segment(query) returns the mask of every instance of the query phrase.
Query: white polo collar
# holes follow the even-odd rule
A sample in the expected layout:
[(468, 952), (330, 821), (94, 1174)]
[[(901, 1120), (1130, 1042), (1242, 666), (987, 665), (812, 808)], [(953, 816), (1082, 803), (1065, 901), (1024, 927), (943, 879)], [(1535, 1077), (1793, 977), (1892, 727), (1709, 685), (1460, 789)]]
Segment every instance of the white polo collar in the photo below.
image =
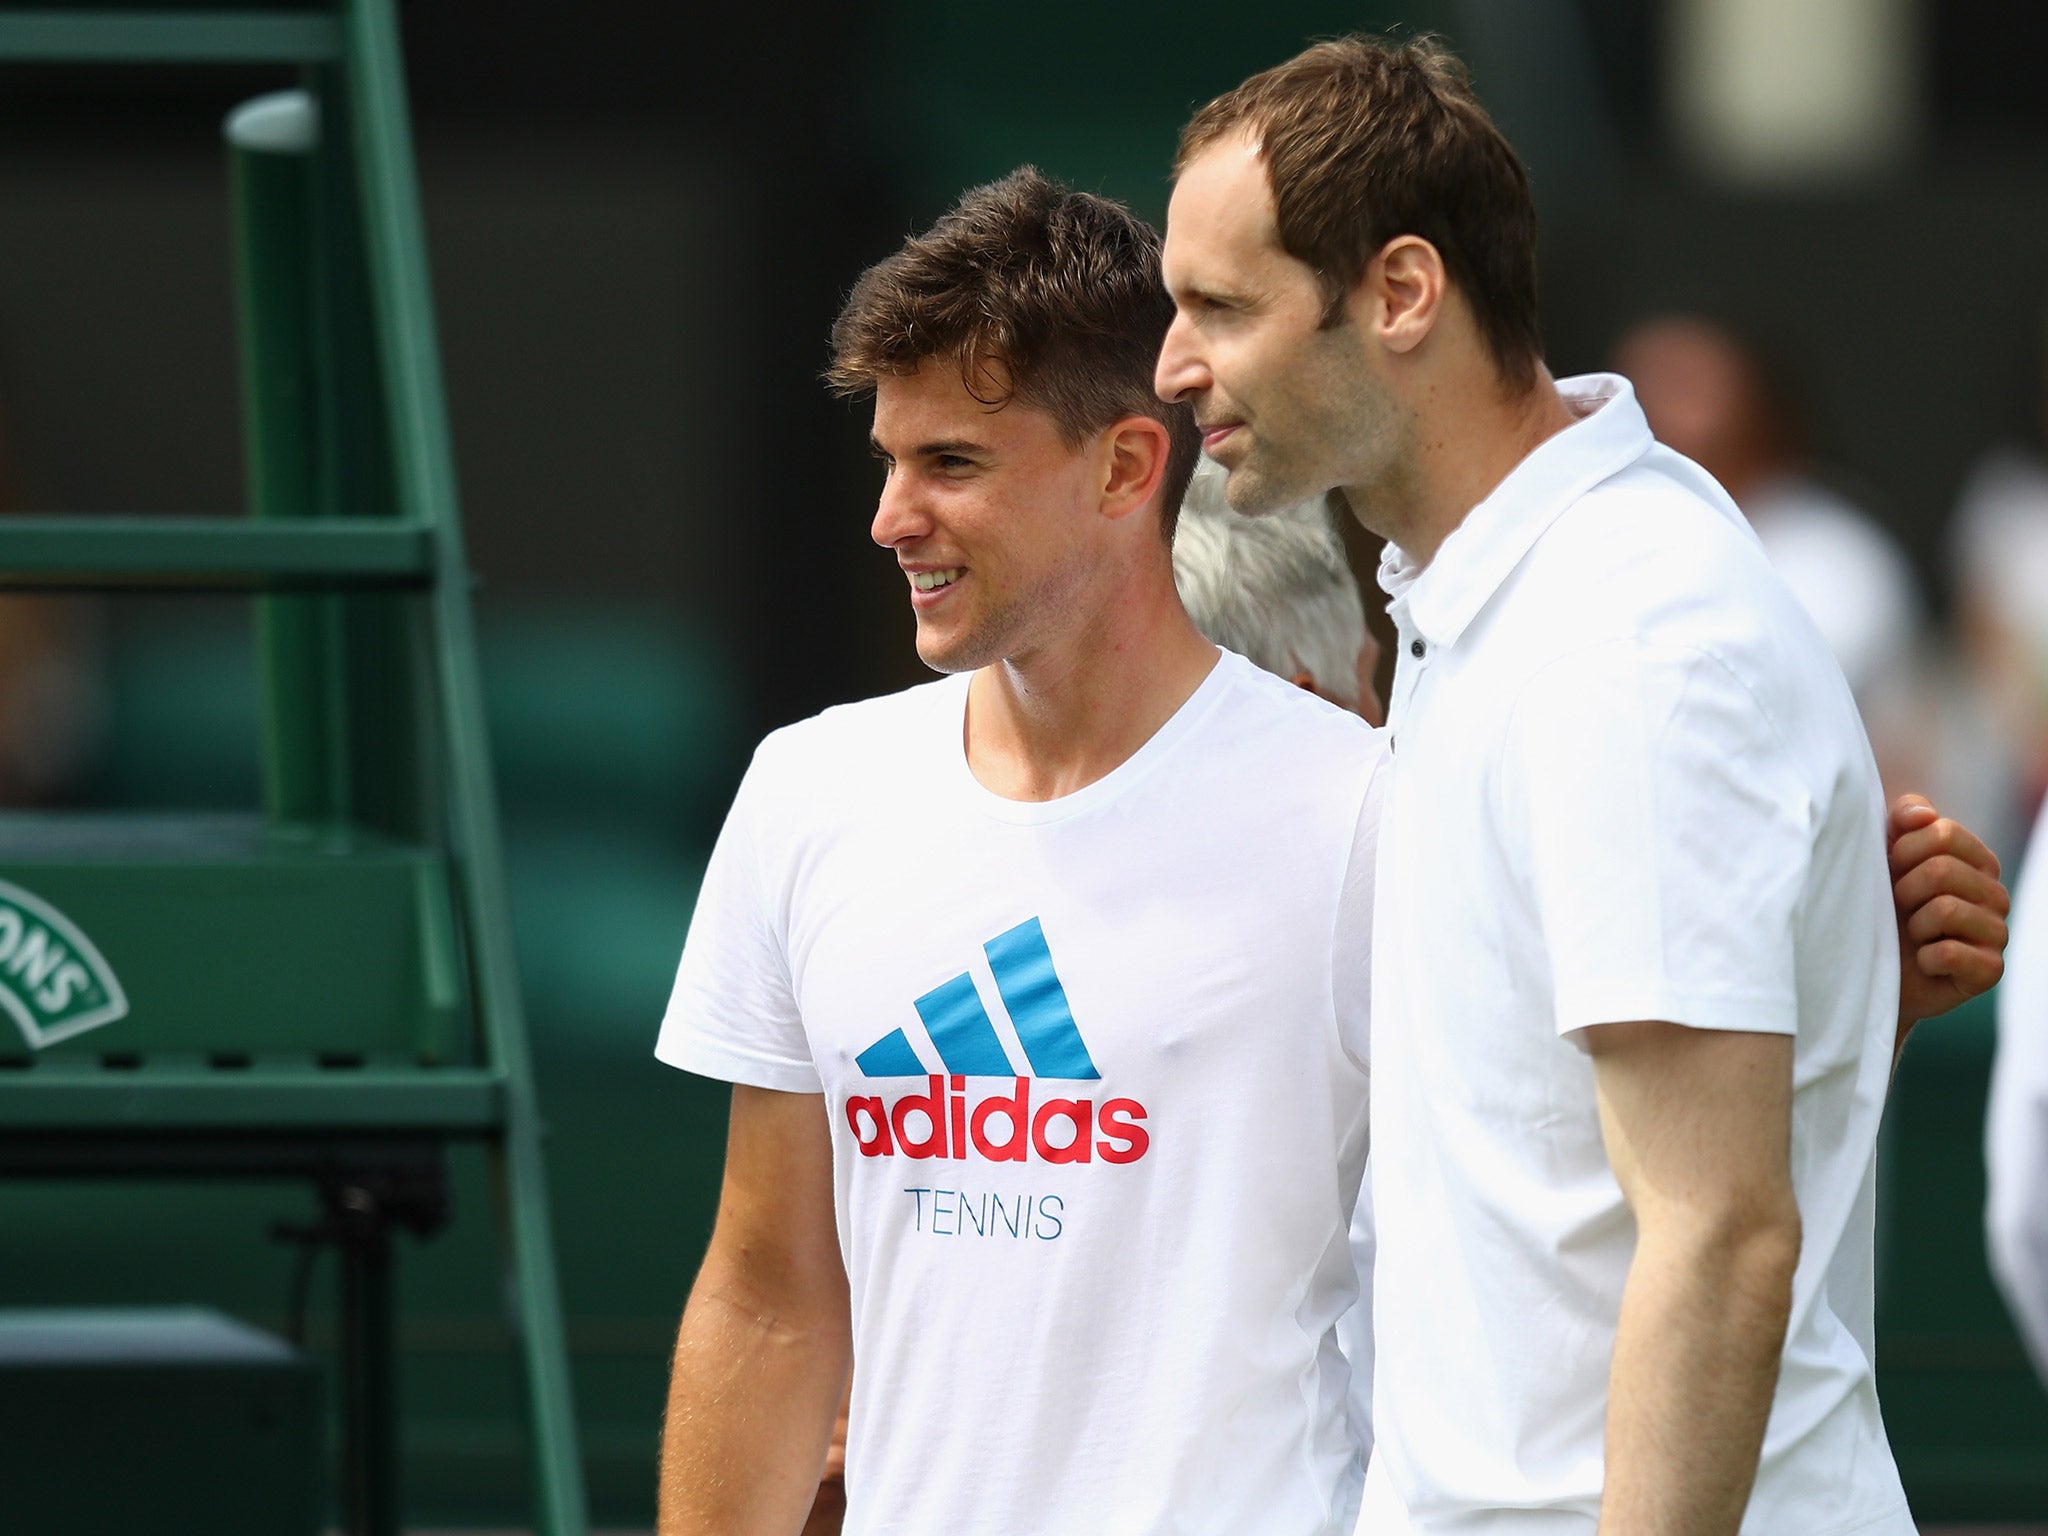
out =
[(1653, 446), (1653, 437), (1628, 380), (1613, 374), (1589, 374), (1556, 381), (1558, 390), (1577, 421), (1535, 447), (1442, 543), (1434, 559), (1424, 567), (1394, 544), (1385, 547), (1378, 578), (1399, 617), (1433, 648), (1454, 643), (1559, 514), (1595, 486), (1629, 466)]

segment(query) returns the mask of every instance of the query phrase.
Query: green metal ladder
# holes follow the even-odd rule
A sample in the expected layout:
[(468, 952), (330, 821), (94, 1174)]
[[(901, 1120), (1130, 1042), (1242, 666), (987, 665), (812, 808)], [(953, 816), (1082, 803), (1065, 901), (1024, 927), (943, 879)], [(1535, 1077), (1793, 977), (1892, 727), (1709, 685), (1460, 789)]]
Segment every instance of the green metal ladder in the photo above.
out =
[(446, 1147), (467, 1140), (489, 1147), (500, 1189), (515, 1321), (527, 1385), (538, 1526), (557, 1536), (581, 1536), (585, 1518), (532, 1075), (513, 956), (393, 0), (339, 0), (299, 9), (0, 10), (0, 63), (273, 63), (297, 68), (301, 89), (248, 104), (229, 120), (251, 516), (0, 517), (0, 588), (255, 593), (265, 807), (250, 816), (0, 815), (0, 1012), (0, 1160), (0, 1176), (307, 1178), (322, 1191), (326, 1218), (303, 1235), (342, 1252), (343, 1509), (349, 1531), (382, 1536), (399, 1528), (391, 1233), (400, 1226), (426, 1234), (446, 1219)]

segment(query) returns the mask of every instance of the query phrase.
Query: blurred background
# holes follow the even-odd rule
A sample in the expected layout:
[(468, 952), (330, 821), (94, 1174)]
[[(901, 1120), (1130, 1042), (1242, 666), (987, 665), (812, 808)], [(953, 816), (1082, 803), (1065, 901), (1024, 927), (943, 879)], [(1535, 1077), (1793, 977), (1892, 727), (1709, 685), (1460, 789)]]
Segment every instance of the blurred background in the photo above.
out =
[[(705, 854), (753, 740), (780, 722), (920, 678), (897, 573), (866, 537), (875, 481), (864, 414), (819, 387), (827, 328), (852, 277), (973, 184), (1025, 161), (1161, 219), (1175, 132), (1191, 108), (1317, 37), (1364, 27), (1445, 32), (1532, 171), (1542, 218), (1546, 343), (1557, 374), (1618, 366), (1637, 380), (1659, 434), (1715, 471), (1741, 501), (1851, 674), (1891, 787), (1922, 789), (2015, 862), (2048, 774), (2048, 9), (2031, 0), (1447, 0), (1415, 4), (796, 1), (706, 11), (652, 0), (437, 0), (403, 7), (430, 247), (506, 828), (517, 938), (536, 1040), (585, 1454), (600, 1523), (647, 1527), (668, 1338), (711, 1220), (724, 1093), (656, 1066), (648, 1053)], [(0, 73), (0, 512), (233, 512), (244, 504), (221, 117), (281, 72), (71, 67)], [(1990, 1012), (1981, 1007), (1921, 1031), (1902, 1070), (1887, 1129), (1879, 1307), (1887, 1421), (1924, 1521), (2048, 1521), (2048, 1410), (1984, 1269), (1980, 1140)], [(245, 807), (258, 804), (255, 673), (246, 598), (0, 599), (0, 804)], [(0, 1304), (200, 1298), (281, 1327), (295, 1257), (264, 1234), (303, 1209), (290, 1191), (0, 1187)], [(522, 1429), (480, 1166), (459, 1165), (455, 1228), (403, 1252), (408, 1519), (425, 1526), (523, 1523)]]

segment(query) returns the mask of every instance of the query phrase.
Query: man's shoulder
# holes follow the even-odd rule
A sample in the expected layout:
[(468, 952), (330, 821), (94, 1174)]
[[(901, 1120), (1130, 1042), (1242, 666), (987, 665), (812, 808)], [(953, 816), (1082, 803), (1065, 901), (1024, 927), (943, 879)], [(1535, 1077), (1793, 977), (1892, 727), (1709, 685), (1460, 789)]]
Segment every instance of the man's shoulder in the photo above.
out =
[[(1355, 827), (1373, 782), (1390, 758), (1387, 731), (1227, 651), (1222, 661), (1238, 674), (1205, 724), (1197, 751), (1180, 778), (1227, 817), (1268, 822), (1283, 842)], [(1298, 845), (1293, 856), (1306, 856)]]
[(846, 824), (902, 803), (901, 795), (939, 771), (939, 743), (958, 740), (957, 729), (949, 734), (940, 723), (951, 698), (956, 700), (963, 679), (945, 678), (894, 693), (836, 705), (768, 732), (756, 747), (734, 806), (758, 827), (775, 826), (786, 837)]
[(1712, 697), (1759, 713), (1781, 737), (1808, 743), (1798, 755), (1828, 761), (1868, 754), (1852, 698), (1823, 634), (1771, 562), (1753, 531), (1713, 482), (1687, 460), (1662, 448), (1589, 490), (1560, 517), (1525, 574), (1527, 589), (1543, 596), (1516, 626), (1517, 667), (1525, 676), (1547, 675), (1560, 687), (1583, 660), (1588, 677), (1610, 677), (1602, 649), (1616, 643), (1636, 649), (1648, 664), (1680, 667), (1692, 681), (1685, 696), (1700, 708)]
[(754, 755), (757, 768), (800, 775), (832, 775), (869, 766), (886, 767), (928, 748), (933, 737), (925, 730), (961, 691), (963, 678), (945, 677), (890, 693), (829, 706), (817, 713), (772, 730), (759, 742)]
[(1586, 491), (1562, 513), (1536, 548), (1541, 590), (1574, 621), (1560, 626), (1559, 636), (1590, 627), (1660, 642), (1713, 649), (1811, 640), (1803, 614), (1748, 523), (1715, 483), (1688, 460), (1661, 448)]
[(1275, 759), (1288, 756), (1290, 770), (1303, 758), (1340, 767), (1370, 767), (1386, 755), (1386, 731), (1296, 684), (1227, 651), (1221, 664), (1232, 667), (1235, 675), (1216, 724), (1219, 733), (1256, 748), (1261, 756)]
[(1725, 491), (1696, 464), (1659, 445), (1632, 464), (1586, 490), (1559, 520), (1558, 528), (1565, 536), (1599, 540), (1617, 561), (1637, 560), (1647, 554), (1668, 556), (1688, 562), (1702, 558), (1754, 562), (1759, 569), (1767, 565), (1759, 539)]

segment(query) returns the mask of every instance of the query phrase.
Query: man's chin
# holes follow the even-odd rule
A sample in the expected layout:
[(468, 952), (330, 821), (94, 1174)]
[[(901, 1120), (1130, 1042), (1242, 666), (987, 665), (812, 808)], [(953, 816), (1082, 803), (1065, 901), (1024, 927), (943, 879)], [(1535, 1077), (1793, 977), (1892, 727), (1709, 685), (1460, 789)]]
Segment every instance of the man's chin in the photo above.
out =
[(980, 653), (985, 647), (975, 645), (974, 637), (932, 632), (920, 623), (916, 639), (916, 647), (920, 660), (933, 671), (944, 674), (954, 674), (978, 670), (988, 662)]
[(1267, 516), (1308, 499), (1308, 493), (1295, 494), (1285, 485), (1277, 482), (1253, 461), (1248, 459), (1235, 467), (1228, 467), (1223, 490), (1225, 499), (1234, 512), (1251, 517)]

